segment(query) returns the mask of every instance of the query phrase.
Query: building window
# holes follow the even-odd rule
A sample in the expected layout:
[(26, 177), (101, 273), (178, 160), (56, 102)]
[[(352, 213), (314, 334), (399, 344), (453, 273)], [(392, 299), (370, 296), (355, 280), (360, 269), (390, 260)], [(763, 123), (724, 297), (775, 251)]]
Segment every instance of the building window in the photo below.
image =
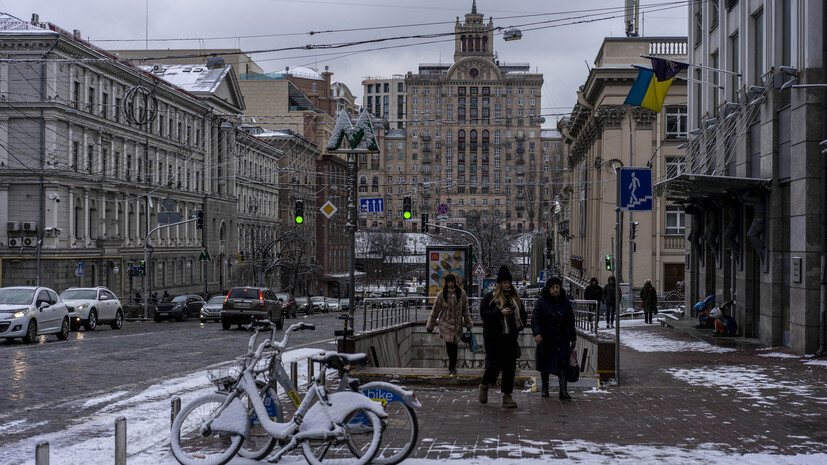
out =
[(666, 157), (666, 170), (667, 178), (671, 179), (685, 172), (685, 157)]
[[(739, 35), (737, 32), (730, 37), (730, 70), (736, 73), (740, 73), (740, 64), (739, 41)], [(737, 93), (741, 77), (737, 75), (730, 75), (731, 80), (730, 85), (729, 98), (734, 101), (737, 100)]]
[(753, 18), (753, 28), (754, 32), (753, 39), (753, 46), (752, 48), (754, 60), (754, 67), (753, 72), (754, 76), (752, 82), (756, 85), (762, 85), (762, 75), (765, 69), (764, 62), (764, 34), (763, 11), (761, 9)]
[(685, 106), (672, 106), (666, 108), (666, 138), (687, 138), (687, 110)]
[(696, 4), (696, 9), (694, 17), (694, 28), (695, 44), (696, 48), (701, 42), (703, 33), (703, 25), (702, 4)]
[(666, 235), (685, 235), (685, 214), (681, 206), (669, 205), (671, 206), (666, 206)]
[(717, 26), (719, 22), (719, 17), (720, 15), (718, 1), (714, 0), (708, 3), (710, 6), (710, 31), (714, 30)]
[(749, 142), (750, 164), (750, 176), (753, 178), (761, 178), (761, 154), (760, 131), (760, 123), (756, 121), (749, 128)]

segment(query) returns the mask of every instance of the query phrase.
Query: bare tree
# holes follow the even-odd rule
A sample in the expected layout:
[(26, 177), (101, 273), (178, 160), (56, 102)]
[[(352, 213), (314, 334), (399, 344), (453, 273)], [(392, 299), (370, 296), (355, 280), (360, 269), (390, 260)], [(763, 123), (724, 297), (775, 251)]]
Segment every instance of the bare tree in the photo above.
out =
[[(505, 229), (503, 220), (487, 211), (481, 212), (469, 212), (466, 221), (466, 230), (479, 238), (481, 250), (475, 250), (478, 259), (486, 266), (489, 275), (495, 274), (501, 265), (505, 265), (513, 270), (515, 263), (514, 256), (511, 247), (516, 234)], [(448, 236), (458, 243), (469, 243), (468, 237), (460, 233), (454, 233), (449, 231)]]
[(408, 233), (387, 229), (373, 229), (359, 234), (363, 241), (362, 253), (365, 258), (362, 260), (366, 274), (364, 282), (394, 286), (401, 280), (415, 276), (423, 273), (421, 264), (412, 259), (415, 252), (408, 247), (407, 241)]

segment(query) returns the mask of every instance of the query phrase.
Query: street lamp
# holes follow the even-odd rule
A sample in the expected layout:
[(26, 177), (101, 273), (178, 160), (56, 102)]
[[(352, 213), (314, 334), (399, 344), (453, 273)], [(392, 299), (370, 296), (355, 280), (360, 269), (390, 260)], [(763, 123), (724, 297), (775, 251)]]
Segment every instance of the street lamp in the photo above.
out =
[(514, 27), (510, 27), (505, 30), (503, 34), (503, 40), (508, 41), (520, 40), (522, 37), (522, 33), (520, 29)]

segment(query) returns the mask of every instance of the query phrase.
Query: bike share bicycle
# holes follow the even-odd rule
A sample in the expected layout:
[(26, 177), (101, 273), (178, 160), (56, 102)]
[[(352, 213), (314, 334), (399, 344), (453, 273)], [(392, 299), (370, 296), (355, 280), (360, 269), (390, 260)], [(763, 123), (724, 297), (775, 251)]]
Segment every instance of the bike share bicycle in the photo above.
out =
[[(325, 388), (326, 368), (364, 363), (367, 356), (329, 353), (312, 358), (321, 365), (318, 375), (313, 377), (306, 393), (294, 415), (287, 421), (274, 420), (263, 401), (255, 375), (259, 373), (265, 349), (274, 348), (269, 365), (274, 364), (286, 347), (291, 333), (300, 330), (316, 329), (314, 325), (303, 323), (291, 325), (280, 342), (275, 341), (276, 329), (268, 320), (254, 322), (251, 326), (272, 329), (272, 335), (260, 344), (254, 352), (243, 357), (240, 372), (229, 372), (213, 377), (213, 382), (219, 388), (218, 392), (199, 397), (184, 407), (172, 423), (171, 446), (173, 454), (179, 462), (185, 465), (223, 465), (235, 456), (250, 433), (253, 415), (264, 430), (280, 444), (271, 461), (276, 462), (285, 454), (299, 447), (310, 465), (334, 463), (353, 465), (366, 465), (378, 454), (384, 421), (388, 417), (381, 405), (356, 392), (339, 391), (329, 394)], [(358, 431), (348, 426), (354, 419), (363, 417)], [(342, 453), (342, 458), (333, 455), (334, 448)], [(251, 406), (251, 410), (245, 407), (245, 403)]]

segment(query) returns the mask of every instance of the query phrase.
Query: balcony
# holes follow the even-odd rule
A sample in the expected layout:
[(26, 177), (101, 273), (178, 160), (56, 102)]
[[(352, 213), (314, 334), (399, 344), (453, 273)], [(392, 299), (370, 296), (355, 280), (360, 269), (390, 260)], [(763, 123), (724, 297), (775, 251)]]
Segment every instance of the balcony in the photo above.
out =
[(428, 134), (422, 134), (420, 137), (421, 140), (424, 141), (429, 141), (431, 140), (431, 136)]
[(425, 164), (429, 164), (433, 162), (432, 157), (428, 156), (423, 156), (421, 160), (421, 163)]
[[(427, 190), (423, 190), (420, 196), (424, 199), (429, 199), (431, 196), (430, 192)], [(427, 202), (423, 202), (421, 206), (421, 210), (425, 210), (429, 207)]]
[(429, 144), (423, 144), (422, 151), (423, 152), (427, 153), (431, 152), (431, 148)]
[(523, 131), (518, 131), (515, 136), (515, 139), (519, 141), (525, 140), (525, 135)]
[(515, 209), (518, 210), (524, 210), (525, 208), (525, 204), (521, 202), (515, 205)]
[(521, 153), (525, 153), (525, 147), (520, 145), (519, 144), (516, 148), (516, 153), (521, 154)]
[(664, 235), (664, 249), (685, 249), (685, 241), (683, 235)]
[(524, 164), (525, 162), (525, 161), (524, 157), (520, 155), (516, 155), (514, 158), (516, 163), (520, 164)]

